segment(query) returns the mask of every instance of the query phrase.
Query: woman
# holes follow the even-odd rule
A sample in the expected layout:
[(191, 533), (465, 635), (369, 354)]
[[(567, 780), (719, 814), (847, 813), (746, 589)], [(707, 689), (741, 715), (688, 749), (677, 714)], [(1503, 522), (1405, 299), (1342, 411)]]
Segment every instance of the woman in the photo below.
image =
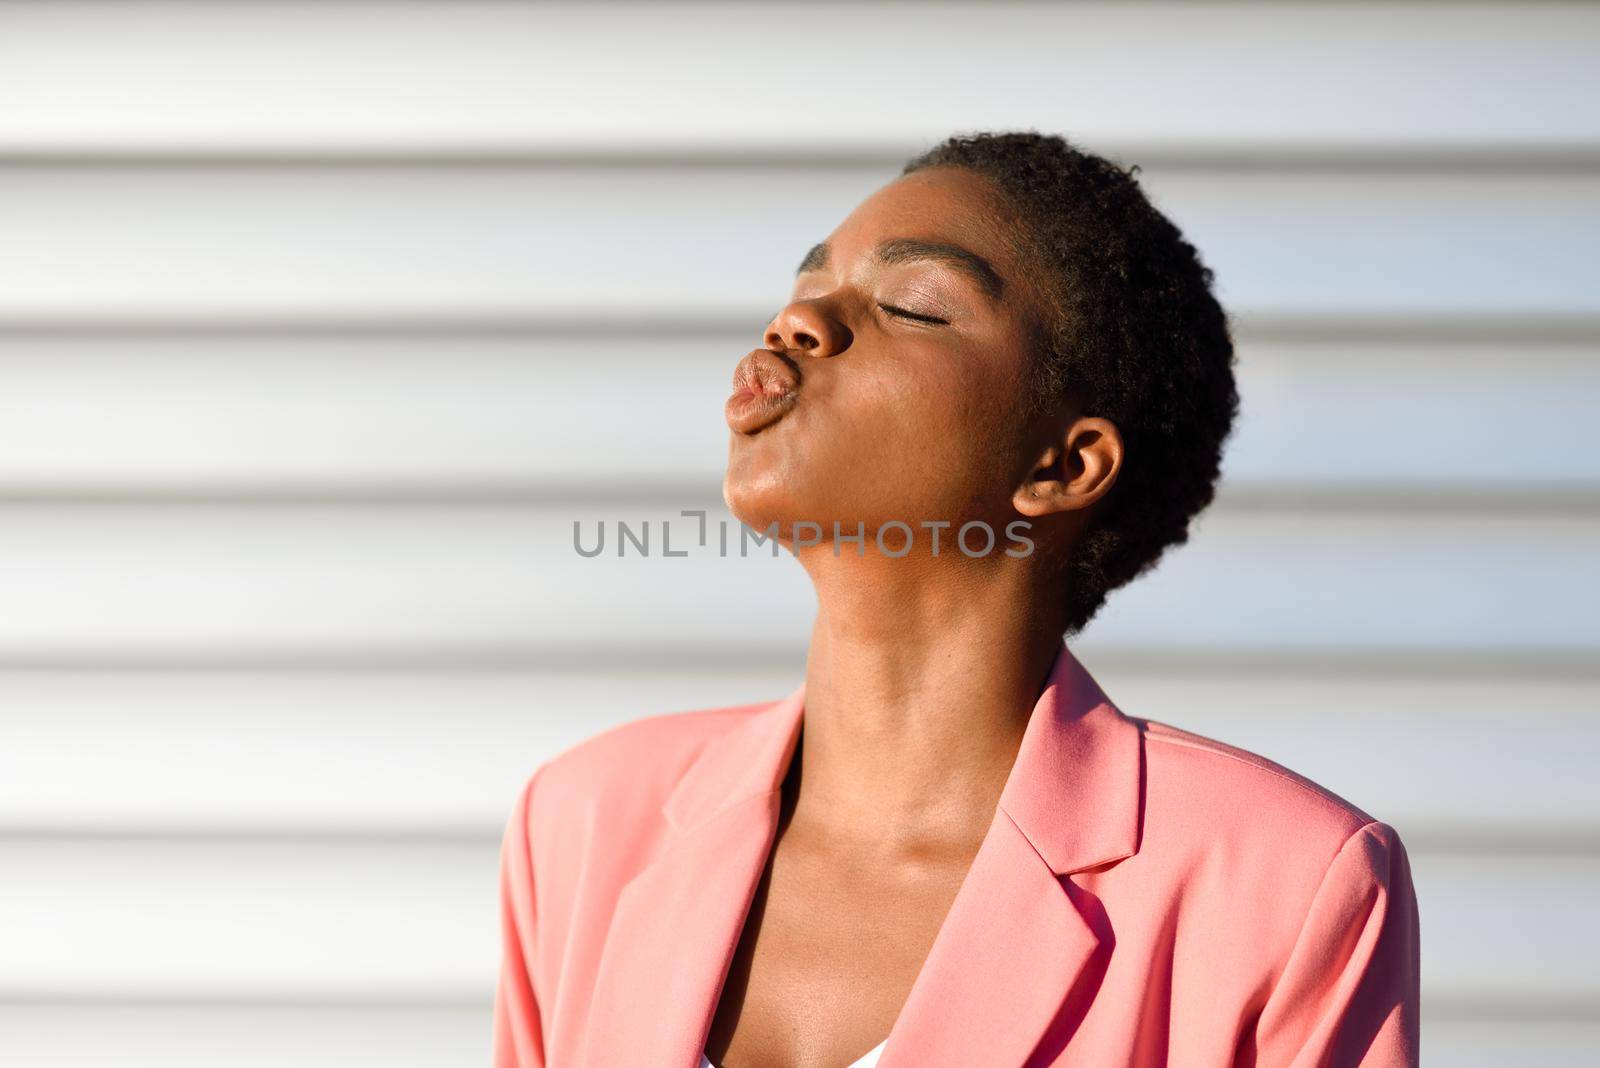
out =
[(1196, 252), (1123, 170), (1056, 137), (1019, 133), (954, 138), (909, 164), (803, 258), (791, 298), (736, 370), (725, 499), (749, 528), (775, 530), (811, 576), (818, 602), (803, 685), (782, 701), (644, 718), (592, 738), (540, 766), (521, 795), (503, 842), (504, 959), (496, 1008), (496, 1064), (610, 1068), (818, 1068), (822, 1066), (1407, 1065), (1418, 1059), (1418, 920), (1406, 853), (1392, 828), (1266, 759), (1118, 711), (1061, 639), (1082, 630), (1110, 592), (1152, 565), (1210, 499), (1237, 404), (1228, 327)]

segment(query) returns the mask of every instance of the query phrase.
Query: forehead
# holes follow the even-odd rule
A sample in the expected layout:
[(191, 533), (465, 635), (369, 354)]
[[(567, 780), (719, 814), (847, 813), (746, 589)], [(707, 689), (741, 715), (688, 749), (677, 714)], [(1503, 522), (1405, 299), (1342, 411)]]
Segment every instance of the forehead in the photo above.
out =
[(834, 255), (841, 258), (865, 255), (882, 239), (910, 237), (959, 243), (986, 258), (1009, 279), (1016, 271), (1018, 260), (1001, 198), (987, 179), (961, 168), (941, 167), (912, 173), (887, 184), (862, 201), (829, 235), (828, 243)]

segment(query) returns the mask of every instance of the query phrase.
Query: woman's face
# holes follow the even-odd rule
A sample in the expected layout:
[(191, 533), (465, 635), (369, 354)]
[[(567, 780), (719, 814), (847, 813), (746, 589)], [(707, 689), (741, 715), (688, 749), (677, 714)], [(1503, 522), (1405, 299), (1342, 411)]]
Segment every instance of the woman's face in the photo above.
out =
[(790, 301), (767, 327), (763, 346), (739, 363), (727, 412), (732, 431), (724, 494), (735, 516), (757, 530), (777, 521), (786, 540), (799, 520), (818, 523), (829, 536), (836, 521), (851, 534), (861, 522), (869, 533), (888, 521), (990, 522), (998, 534), (1015, 515), (1011, 496), (1030, 471), (1046, 428), (1024, 414), (1033, 342), (1029, 325), (1039, 321), (1040, 298), (1012, 242), (1002, 207), (988, 181), (962, 168), (934, 168), (899, 178), (864, 201), (800, 264)]

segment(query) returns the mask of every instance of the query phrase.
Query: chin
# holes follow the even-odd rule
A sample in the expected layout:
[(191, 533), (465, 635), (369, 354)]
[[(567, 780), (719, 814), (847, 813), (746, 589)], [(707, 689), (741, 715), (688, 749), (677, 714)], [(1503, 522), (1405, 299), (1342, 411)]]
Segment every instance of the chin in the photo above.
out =
[(731, 468), (723, 481), (723, 499), (733, 516), (742, 523), (757, 531), (762, 531), (775, 522), (780, 523), (780, 530), (792, 523), (795, 517), (792, 496), (779, 478), (766, 472), (753, 477), (739, 473)]
[(800, 488), (773, 473), (765, 472), (754, 478), (736, 477), (732, 471), (724, 480), (723, 498), (733, 516), (753, 531), (764, 535), (776, 525), (777, 539), (786, 544), (793, 542), (797, 523), (807, 522), (820, 524), (824, 531), (830, 531), (838, 510), (832, 500), (816, 500), (815, 496), (796, 491)]

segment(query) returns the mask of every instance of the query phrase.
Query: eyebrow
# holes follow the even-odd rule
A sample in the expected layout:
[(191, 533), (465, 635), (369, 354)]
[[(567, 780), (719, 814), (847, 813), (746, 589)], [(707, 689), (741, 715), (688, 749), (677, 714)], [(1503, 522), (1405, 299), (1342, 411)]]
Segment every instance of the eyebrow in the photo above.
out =
[[(921, 260), (940, 262), (966, 275), (992, 300), (1000, 301), (1004, 288), (1004, 281), (998, 271), (983, 257), (959, 245), (908, 238), (884, 240), (875, 250), (875, 257), (880, 263), (891, 264)], [(815, 245), (808, 251), (797, 269), (796, 274), (827, 267), (831, 254), (830, 245), (825, 241)]]

